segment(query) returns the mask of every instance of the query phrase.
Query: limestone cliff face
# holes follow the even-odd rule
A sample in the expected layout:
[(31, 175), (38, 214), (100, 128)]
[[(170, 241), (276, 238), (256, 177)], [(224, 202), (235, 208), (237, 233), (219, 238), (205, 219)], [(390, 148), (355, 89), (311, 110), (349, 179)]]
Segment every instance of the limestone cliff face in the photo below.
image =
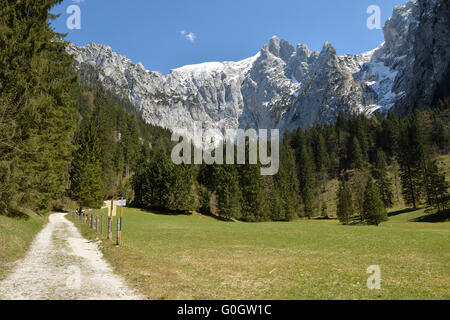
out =
[(393, 14), (384, 27), (385, 42), (375, 50), (357, 55), (338, 56), (331, 43), (325, 43), (321, 52), (309, 50), (306, 45), (300, 44), (295, 48), (285, 40), (274, 37), (253, 57), (237, 62), (216, 62), (187, 66), (174, 70), (166, 77), (160, 73), (146, 70), (140, 63), (136, 65), (126, 58), (118, 55), (109, 47), (92, 43), (82, 48), (70, 44), (67, 50), (75, 56), (76, 68), (85, 76), (82, 70), (90, 69), (97, 81), (114, 94), (129, 101), (140, 111), (147, 122), (174, 130), (181, 129), (193, 130), (195, 122), (202, 122), (204, 128), (229, 129), (252, 127), (256, 129), (278, 128), (283, 131), (322, 122), (333, 122), (339, 111), (363, 113), (369, 115), (376, 111), (381, 112), (393, 110), (399, 113), (408, 113), (415, 107), (426, 107), (431, 101), (436, 85), (446, 70), (450, 59), (449, 14), (449, 0), (419, 0), (395, 8)]
[[(406, 115), (416, 108), (421, 109), (429, 107), (432, 102), (437, 85), (441, 80), (444, 73), (448, 71), (450, 60), (450, 0), (420, 0), (414, 5), (413, 12), (415, 19), (411, 25), (409, 30), (405, 30), (405, 43), (394, 53), (403, 57), (403, 65), (398, 75), (394, 84), (393, 90), (397, 92), (402, 91), (406, 93), (397, 102), (394, 108), (395, 112)], [(395, 25), (389, 22), (385, 28), (385, 34), (395, 34)], [(391, 46), (395, 46), (395, 37), (394, 38)]]

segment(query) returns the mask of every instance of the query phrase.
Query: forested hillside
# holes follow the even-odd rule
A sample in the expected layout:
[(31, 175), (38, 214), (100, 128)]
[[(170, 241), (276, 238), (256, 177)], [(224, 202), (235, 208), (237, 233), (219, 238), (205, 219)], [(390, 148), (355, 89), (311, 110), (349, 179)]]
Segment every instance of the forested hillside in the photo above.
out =
[(136, 116), (125, 111), (124, 107), (119, 105), (112, 99), (108, 97), (104, 90), (93, 91), (79, 85), (75, 91), (75, 98), (80, 116), (77, 130), (74, 140), (75, 150), (70, 168), (70, 187), (67, 194), (83, 207), (99, 207), (106, 198), (121, 197), (132, 200), (133, 196), (130, 179), (141, 165), (143, 156), (150, 154), (153, 148), (161, 148), (167, 151), (170, 147), (170, 133), (166, 130), (146, 124)]
[[(391, 115), (386, 118), (377, 115), (369, 119), (362, 115), (339, 115), (336, 124), (318, 125), (307, 130), (300, 129), (286, 133), (280, 151), (280, 172), (274, 176), (260, 176), (259, 165), (227, 165), (175, 166), (166, 152), (161, 151), (149, 157), (133, 179), (136, 204), (143, 207), (154, 207), (165, 210), (184, 211), (196, 210), (204, 213), (218, 215), (228, 219), (237, 219), (245, 221), (287, 221), (302, 217), (310, 218), (321, 215), (325, 218), (337, 214), (342, 223), (349, 223), (356, 215), (360, 221), (377, 224), (387, 219), (386, 209), (404, 204), (415, 208), (423, 203), (441, 211), (447, 209), (449, 204), (448, 185), (444, 176), (448, 169), (447, 164), (438, 162), (438, 156), (449, 153), (449, 108), (445, 107), (415, 113), (406, 119)], [(336, 190), (328, 190), (334, 181), (340, 185)], [(334, 211), (329, 205), (330, 201), (336, 205)]]

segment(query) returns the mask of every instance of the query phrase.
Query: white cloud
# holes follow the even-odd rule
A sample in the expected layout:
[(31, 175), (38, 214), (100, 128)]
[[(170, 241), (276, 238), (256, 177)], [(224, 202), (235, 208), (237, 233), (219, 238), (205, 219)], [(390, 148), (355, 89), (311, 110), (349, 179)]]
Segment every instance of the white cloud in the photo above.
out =
[(73, 0), (71, 1), (78, 4), (83, 3), (86, 1), (84, 0)]
[(181, 30), (180, 33), (184, 38), (193, 43), (194, 43), (196, 39), (196, 35), (192, 32), (186, 32), (185, 30)]

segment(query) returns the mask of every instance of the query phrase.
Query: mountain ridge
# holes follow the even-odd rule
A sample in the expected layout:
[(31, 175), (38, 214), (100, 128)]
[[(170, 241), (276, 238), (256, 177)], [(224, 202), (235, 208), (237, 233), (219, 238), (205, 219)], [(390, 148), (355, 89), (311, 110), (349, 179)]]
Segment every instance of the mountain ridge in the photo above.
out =
[[(326, 41), (321, 51), (312, 51), (304, 44), (300, 44), (295, 48), (287, 41), (274, 36), (255, 56), (236, 62), (209, 62), (175, 68), (165, 77), (161, 72), (146, 70), (141, 63), (134, 64), (128, 59), (113, 52), (111, 47), (91, 43), (82, 48), (71, 44), (66, 49), (75, 56), (75, 65), (78, 71), (84, 65), (88, 65), (95, 70), (97, 79), (107, 90), (130, 101), (148, 123), (176, 131), (182, 128), (192, 132), (195, 122), (203, 122), (204, 128), (221, 130), (243, 128), (290, 130), (325, 122), (333, 122), (340, 111), (347, 113), (362, 113), (369, 116), (375, 112), (385, 113), (390, 110), (399, 113), (411, 113), (411, 104), (429, 103), (441, 69), (446, 69), (450, 60), (449, 40), (442, 36), (436, 40), (434, 34), (427, 34), (433, 21), (437, 21), (433, 28), (441, 29), (448, 24), (448, 19), (439, 11), (448, 8), (448, 3), (435, 0), (419, 0), (395, 7), (392, 17), (384, 25), (385, 42), (372, 51), (356, 55), (339, 56), (331, 43)], [(441, 48), (439, 66), (421, 70), (419, 65), (435, 52), (422, 55), (417, 49), (423, 47), (420, 37), (431, 39), (435, 44), (432, 48)], [(416, 74), (427, 74), (431, 84), (423, 84)], [(424, 97), (417, 91), (417, 87), (422, 88)]]

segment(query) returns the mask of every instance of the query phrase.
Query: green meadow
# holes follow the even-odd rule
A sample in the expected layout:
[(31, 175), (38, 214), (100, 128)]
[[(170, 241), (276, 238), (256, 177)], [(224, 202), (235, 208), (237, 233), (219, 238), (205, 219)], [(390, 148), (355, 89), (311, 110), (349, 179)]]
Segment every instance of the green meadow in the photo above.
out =
[[(164, 215), (125, 207), (123, 225), (123, 243), (120, 248), (103, 239), (102, 249), (106, 257), (118, 273), (124, 276), (128, 283), (150, 299), (450, 299), (450, 222), (427, 222), (443, 220), (425, 214), (424, 210), (392, 212), (389, 221), (379, 226), (343, 226), (336, 220), (302, 220), (284, 223), (274, 222), (252, 224), (239, 222), (226, 222), (202, 215)], [(371, 290), (367, 289), (367, 267), (378, 264), (381, 270), (381, 290)], [(101, 236), (84, 225), (77, 223), (86, 237), (104, 239), (106, 234)]]

